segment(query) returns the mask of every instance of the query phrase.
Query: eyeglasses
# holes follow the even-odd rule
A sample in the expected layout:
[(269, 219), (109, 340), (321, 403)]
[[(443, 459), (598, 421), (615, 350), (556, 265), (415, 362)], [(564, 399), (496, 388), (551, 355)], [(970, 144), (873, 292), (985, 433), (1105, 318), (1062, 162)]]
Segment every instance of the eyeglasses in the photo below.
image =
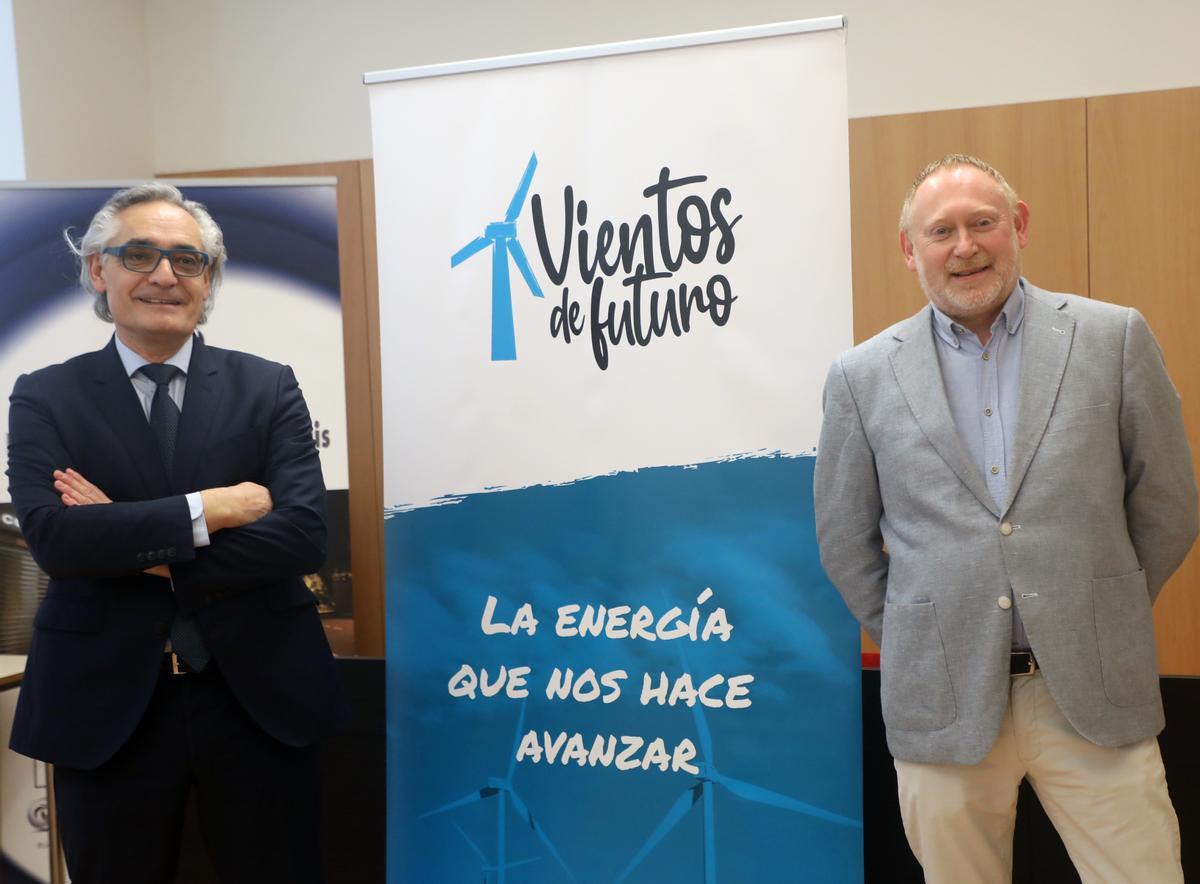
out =
[(162, 249), (148, 245), (131, 243), (116, 247), (107, 247), (102, 250), (103, 254), (118, 256), (124, 268), (137, 273), (151, 273), (156, 269), (163, 258), (167, 259), (174, 274), (179, 277), (199, 277), (204, 271), (212, 258), (207, 253), (190, 248)]

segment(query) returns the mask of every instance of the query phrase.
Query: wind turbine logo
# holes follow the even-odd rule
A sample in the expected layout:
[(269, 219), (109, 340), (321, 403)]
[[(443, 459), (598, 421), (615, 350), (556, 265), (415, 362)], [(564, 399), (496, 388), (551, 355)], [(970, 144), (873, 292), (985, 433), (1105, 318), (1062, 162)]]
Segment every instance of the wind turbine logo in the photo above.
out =
[[(702, 757), (695, 783), (687, 788), (674, 803), (645, 843), (616, 880), (617, 884), (625, 881), (652, 850), (697, 803), (702, 804), (703, 822), (704, 884), (717, 883), (714, 814), (714, 786), (721, 786), (736, 796), (745, 800), (813, 817), (838, 825), (861, 829), (862, 821), (839, 815), (818, 807), (720, 773), (712, 762), (713, 754), (712, 738), (699, 702), (692, 706)], [(680, 655), (684, 671), (689, 671), (681, 648)]]
[[(516, 760), (523, 728), (525, 705), (523, 700), (514, 737), (513, 748), (505, 778), (491, 777), (487, 778), (483, 787), (461, 798), (421, 814), (417, 819), (422, 819), (444, 813), (463, 806), (494, 797), (497, 802), (497, 862), (493, 865), (488, 863), (482, 852), (467, 837), (467, 841), (484, 861), (485, 882), (488, 875), (494, 872), (494, 884), (505, 884), (505, 869), (530, 861), (506, 862), (506, 804), (510, 800), (517, 817), (534, 832), (571, 880), (576, 880), (571, 871), (527, 806), (512, 786), (512, 779), (515, 772)], [(467, 835), (460, 829), (464, 839)]]
[(510, 255), (534, 296), (542, 298), (543, 292), (533, 273), (525, 252), (517, 239), (516, 222), (524, 205), (537, 164), (536, 153), (533, 152), (502, 221), (487, 224), (483, 233), (451, 256), (451, 269), (490, 245), (492, 249), (492, 324), (491, 341), (493, 361), (510, 361), (516, 358), (510, 279), (508, 262)]
[[(500, 867), (490, 862), (480, 847), (470, 838), (462, 827), (455, 823), (454, 827), (481, 861), (482, 884), (496, 884), (496, 875)], [(506, 864), (505, 868), (512, 868), (536, 862), (536, 858), (511, 861)]]

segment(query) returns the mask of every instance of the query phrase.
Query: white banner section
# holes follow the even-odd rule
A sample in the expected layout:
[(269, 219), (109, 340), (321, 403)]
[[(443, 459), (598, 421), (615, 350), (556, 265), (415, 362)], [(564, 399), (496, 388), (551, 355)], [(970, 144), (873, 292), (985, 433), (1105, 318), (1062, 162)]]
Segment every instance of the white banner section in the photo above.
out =
[[(820, 387), (831, 358), (851, 343), (847, 121), (843, 30), (830, 30), (383, 83), (370, 87), (374, 133), (384, 390), (385, 502), (390, 506), (420, 506), (446, 496), (564, 481), (653, 465), (684, 464), (755, 452), (811, 453), (818, 438)], [(537, 159), (526, 200), (510, 223), (544, 297), (536, 297), (513, 256), (504, 256), (512, 318), (515, 359), (493, 361), (494, 310), (496, 231), (484, 250), (451, 267), (451, 255), (504, 219), (533, 155)], [(533, 203), (540, 203), (547, 255), (541, 253)]]

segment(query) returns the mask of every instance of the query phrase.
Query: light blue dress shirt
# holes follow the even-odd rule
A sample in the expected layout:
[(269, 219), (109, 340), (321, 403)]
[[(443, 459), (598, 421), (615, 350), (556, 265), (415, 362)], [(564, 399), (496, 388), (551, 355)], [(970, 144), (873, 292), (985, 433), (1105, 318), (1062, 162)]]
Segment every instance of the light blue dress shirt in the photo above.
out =
[[(951, 412), (959, 434), (971, 458), (977, 465), (998, 508), (1003, 508), (1007, 494), (1007, 475), (1010, 468), (1017, 415), (1024, 307), (1023, 280), (1019, 280), (992, 326), (990, 336), (986, 345), (973, 333), (933, 306), (933, 325), (942, 377)], [(1028, 649), (1029, 643), (1019, 612), (1013, 606), (1013, 648)]]

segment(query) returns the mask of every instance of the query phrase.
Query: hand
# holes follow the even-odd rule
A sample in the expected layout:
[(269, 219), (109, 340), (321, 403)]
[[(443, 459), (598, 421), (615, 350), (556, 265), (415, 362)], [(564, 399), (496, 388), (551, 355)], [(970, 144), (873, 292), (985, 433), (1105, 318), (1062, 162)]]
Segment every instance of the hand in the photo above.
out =
[(55, 489), (59, 492), (63, 503), (68, 506), (99, 504), (107, 504), (112, 502), (104, 492), (91, 483), (84, 476), (69, 467), (66, 471), (56, 470), (53, 473)]
[[(69, 468), (65, 471), (56, 470), (53, 474), (55, 480), (54, 484), (66, 506), (74, 506), (112, 503), (103, 491), (91, 483), (74, 469)], [(170, 579), (171, 575), (168, 565), (157, 565), (144, 570), (145, 573)]]
[(210, 534), (225, 528), (238, 527), (252, 523), (271, 512), (273, 504), (268, 488), (253, 482), (243, 482), (237, 485), (203, 490), (200, 494), (204, 509), (204, 517)]

